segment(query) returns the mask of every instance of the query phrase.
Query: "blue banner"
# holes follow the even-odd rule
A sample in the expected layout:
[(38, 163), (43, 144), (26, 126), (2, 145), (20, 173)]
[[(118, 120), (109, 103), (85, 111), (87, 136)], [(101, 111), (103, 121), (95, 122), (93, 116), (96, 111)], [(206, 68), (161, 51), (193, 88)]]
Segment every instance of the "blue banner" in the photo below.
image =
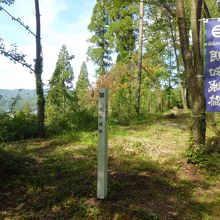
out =
[(204, 87), (205, 91), (206, 107), (206, 111), (209, 112), (220, 112), (220, 21), (218, 20), (209, 20), (206, 24), (206, 49), (205, 72), (205, 85)]

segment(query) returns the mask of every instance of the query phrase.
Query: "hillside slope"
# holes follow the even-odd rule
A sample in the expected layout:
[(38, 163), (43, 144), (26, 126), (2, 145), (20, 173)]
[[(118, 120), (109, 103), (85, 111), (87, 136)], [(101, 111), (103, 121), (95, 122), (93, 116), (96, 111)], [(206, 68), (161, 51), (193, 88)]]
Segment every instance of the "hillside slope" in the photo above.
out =
[(12, 102), (17, 97), (15, 96), (20, 96), (21, 99), (18, 101), (15, 107), (17, 109), (22, 109), (26, 103), (29, 103), (30, 106), (32, 111), (35, 111), (36, 109), (36, 103), (37, 97), (36, 99), (36, 94), (35, 90), (23, 89), (22, 90), (16, 89), (14, 90), (0, 89), (0, 112), (6, 112), (10, 110)]

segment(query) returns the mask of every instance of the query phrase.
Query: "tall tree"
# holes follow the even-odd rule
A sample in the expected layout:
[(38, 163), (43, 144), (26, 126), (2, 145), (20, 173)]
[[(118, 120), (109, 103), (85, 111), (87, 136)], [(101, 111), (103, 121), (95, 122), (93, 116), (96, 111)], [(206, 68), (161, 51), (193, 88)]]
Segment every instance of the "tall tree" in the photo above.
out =
[[(3, 10), (10, 17), (17, 22), (22, 26), (35, 37), (36, 41), (36, 54), (34, 70), (31, 65), (27, 63), (25, 59), (26, 55), (17, 51), (17, 47), (13, 45), (13, 48), (9, 50), (6, 49), (2, 39), (0, 37), (0, 53), (7, 57), (9, 57), (13, 62), (17, 62), (28, 68), (33, 72), (35, 73), (36, 87), (36, 91), (38, 99), (37, 98), (38, 116), (38, 136), (42, 138), (45, 134), (44, 122), (45, 114), (45, 101), (43, 87), (42, 78), (41, 78), (43, 70), (43, 59), (42, 55), (41, 36), (41, 27), (40, 16), (39, 1), (35, 0), (36, 26), (36, 34), (33, 33), (28, 26), (27, 26), (22, 22), (20, 18), (16, 18), (1, 6), (0, 5), (0, 10)], [(14, 3), (14, 0), (1, 0), (0, 3), (4, 3), (5, 4), (10, 5)]]
[(144, 9), (144, 4), (143, 0), (140, 0), (140, 10), (139, 27), (139, 33), (138, 50), (138, 69), (137, 80), (136, 97), (136, 111), (138, 115), (140, 114), (141, 92), (141, 84), (142, 66), (142, 59), (143, 41), (143, 27)]
[(110, 45), (113, 51), (117, 53), (117, 57), (116, 62), (128, 62), (130, 56), (131, 57), (132, 56), (136, 46), (137, 30), (136, 23), (134, 19), (134, 18), (137, 13), (137, 7), (135, 3), (130, 0), (126, 0), (122, 1), (118, 0), (113, 0), (115, 1), (110, 1), (111, 3), (107, 9), (108, 10), (109, 18), (110, 19), (108, 31), (106, 35), (107, 38), (109, 39)]
[(50, 88), (48, 94), (48, 101), (53, 101), (51, 102), (56, 103), (62, 107), (61, 112), (66, 110), (65, 109), (65, 99), (68, 97), (69, 91), (73, 90), (73, 83), (74, 75), (72, 67), (70, 60), (74, 58), (74, 56), (70, 56), (66, 46), (64, 45), (63, 45), (59, 53), (57, 62), (55, 70), (49, 82)]
[(190, 49), (189, 36), (188, 32), (189, 32), (186, 21), (185, 13), (185, 9), (183, 0), (176, 0), (177, 15), (178, 21), (180, 40), (181, 49), (186, 73), (187, 85), (188, 83), (190, 97), (192, 114), (192, 130), (191, 128), (192, 136), (192, 143), (195, 148), (205, 145), (206, 124), (205, 103), (204, 97), (203, 82), (203, 68), (202, 57), (200, 49), (200, 38), (199, 40), (200, 35), (198, 29), (198, 21), (201, 17), (201, 13), (199, 18), (199, 14), (198, 11), (202, 5), (202, 1), (198, 2), (194, 0), (190, 0), (191, 6), (191, 22), (193, 46), (192, 45), (193, 51)]
[(41, 37), (41, 27), (40, 18), (39, 1), (37, 0), (35, 0), (36, 23), (36, 51), (35, 68), (34, 70), (36, 82), (37, 105), (38, 111), (38, 136), (40, 137), (44, 137), (45, 135), (44, 121), (45, 117), (45, 102), (43, 86), (42, 78), (41, 78), (43, 70), (43, 58), (42, 54)]
[(81, 105), (86, 102), (85, 98), (87, 94), (88, 95), (89, 90), (90, 86), (88, 75), (88, 72), (87, 67), (85, 62), (83, 62), (81, 66), (80, 73), (78, 79), (78, 81), (76, 83), (76, 94), (80, 102), (80, 106)]
[[(8, 58), (15, 63), (19, 63), (24, 66), (30, 69), (32, 73), (35, 70), (33, 69), (31, 64), (27, 63), (25, 59), (26, 57), (26, 55), (21, 52), (18, 52), (17, 47), (15, 44), (12, 44), (12, 48), (11, 49), (7, 49), (4, 43), (4, 38), (3, 40), (0, 36), (0, 54), (3, 55)], [(2, 11), (7, 14), (10, 18), (18, 23), (30, 33), (35, 37), (37, 36), (30, 30), (30, 28), (26, 25), (25, 25), (23, 21), (19, 18), (17, 18), (10, 14), (1, 4), (5, 4), (9, 6), (15, 2), (14, 0), (0, 0), (0, 11)]]
[(71, 107), (74, 96), (73, 93), (73, 83), (74, 75), (72, 67), (70, 61), (75, 56), (70, 56), (66, 46), (64, 45), (63, 45), (59, 53), (57, 62), (55, 70), (49, 82), (49, 86), (50, 86), (48, 93), (47, 100), (47, 105), (46, 110), (47, 122), (52, 123), (60, 123), (56, 120), (68, 120), (70, 119), (64, 119), (64, 118), (69, 111)]
[(107, 38), (106, 39), (106, 34), (108, 30), (109, 24), (109, 16), (107, 12), (107, 0), (97, 0), (97, 2), (93, 10), (93, 15), (92, 13), (91, 21), (88, 27), (89, 31), (94, 32), (94, 34), (89, 40), (89, 41), (92, 45), (89, 47), (88, 52), (88, 56), (97, 66), (97, 75), (100, 76), (106, 74), (106, 73), (111, 65), (111, 55), (110, 57), (111, 52), (109, 46), (109, 42)]

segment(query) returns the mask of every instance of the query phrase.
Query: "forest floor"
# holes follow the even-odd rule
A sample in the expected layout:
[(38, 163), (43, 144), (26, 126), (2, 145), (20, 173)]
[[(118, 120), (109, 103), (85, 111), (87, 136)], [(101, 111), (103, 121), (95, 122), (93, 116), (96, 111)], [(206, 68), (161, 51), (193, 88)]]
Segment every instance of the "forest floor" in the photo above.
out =
[[(1, 146), (0, 155), (0, 219), (10, 220), (35, 219), (45, 220), (56, 219), (93, 219), (114, 220), (145, 219), (154, 220), (159, 219), (220, 220), (220, 154), (213, 151), (210, 155), (208, 168), (206, 163), (200, 166), (187, 163), (186, 152), (189, 140), (188, 115), (181, 113), (177, 117), (161, 116), (152, 117), (147, 120), (127, 126), (110, 126), (109, 137), (109, 174), (108, 195), (107, 199), (103, 201), (96, 199), (97, 145), (97, 132), (83, 132), (68, 134), (47, 139), (39, 139), (9, 143)], [(211, 130), (207, 132), (211, 141), (214, 134)]]

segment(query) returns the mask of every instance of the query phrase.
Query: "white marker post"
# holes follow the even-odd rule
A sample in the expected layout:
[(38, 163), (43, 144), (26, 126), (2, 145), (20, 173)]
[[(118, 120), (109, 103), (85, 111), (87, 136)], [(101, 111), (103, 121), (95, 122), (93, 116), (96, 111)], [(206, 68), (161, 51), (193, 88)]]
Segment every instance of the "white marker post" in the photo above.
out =
[(101, 88), (99, 92), (98, 117), (99, 115), (98, 122), (98, 163), (97, 184), (97, 198), (100, 199), (105, 199), (107, 196), (107, 192), (108, 172), (108, 148), (107, 150), (108, 144), (108, 89), (104, 88)]

